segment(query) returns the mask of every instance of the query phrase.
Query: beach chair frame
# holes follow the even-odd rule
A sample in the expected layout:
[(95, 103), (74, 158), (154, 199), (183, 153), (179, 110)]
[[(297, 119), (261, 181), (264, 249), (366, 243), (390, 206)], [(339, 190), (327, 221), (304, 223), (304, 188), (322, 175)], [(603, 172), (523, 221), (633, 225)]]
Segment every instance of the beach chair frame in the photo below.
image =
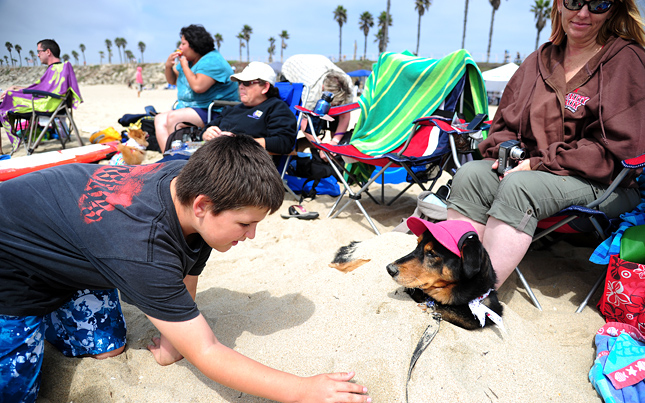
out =
[[(65, 149), (66, 145), (71, 139), (72, 131), (81, 147), (84, 144), (79, 131), (73, 118), (73, 107), (74, 95), (71, 89), (62, 95), (40, 90), (24, 89), (22, 93), (32, 95), (32, 109), (30, 113), (9, 113), (13, 121), (11, 128), (12, 145), (11, 156), (17, 151), (21, 143), (26, 148), (27, 155), (31, 155), (39, 145), (50, 127), (56, 130), (62, 149)], [(62, 100), (54, 111), (35, 111), (34, 99), (38, 98), (43, 98), (48, 97)], [(42, 123), (43, 118), (47, 119), (45, 123)], [(23, 127), (26, 121), (27, 127)]]
[[(598, 210), (598, 206), (611, 196), (624, 178), (634, 170), (645, 166), (645, 153), (640, 156), (622, 161), (623, 168), (608, 188), (595, 200), (584, 206), (580, 206), (574, 205), (564, 209), (548, 219), (540, 222), (542, 223), (548, 220), (556, 222), (551, 223), (534, 235), (532, 243), (554, 232), (558, 232), (573, 233), (582, 231), (595, 233), (601, 243), (608, 237), (608, 225), (603, 224), (610, 222), (606, 215)], [(585, 307), (598, 288), (604, 281), (606, 274), (606, 270), (602, 270), (600, 275), (575, 312), (580, 313)], [(518, 266), (515, 270), (531, 301), (537, 309), (541, 311), (542, 307), (530, 286)], [(586, 222), (591, 224), (591, 228), (584, 230), (580, 224)], [(574, 229), (571, 227), (577, 223)]]

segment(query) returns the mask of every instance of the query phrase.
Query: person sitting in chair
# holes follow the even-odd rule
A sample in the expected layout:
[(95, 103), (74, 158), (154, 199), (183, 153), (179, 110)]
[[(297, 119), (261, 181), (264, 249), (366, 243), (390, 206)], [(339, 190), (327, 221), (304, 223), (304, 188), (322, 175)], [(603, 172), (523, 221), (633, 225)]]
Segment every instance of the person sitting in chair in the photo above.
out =
[[(7, 133), (9, 138), (13, 143), (12, 128), (12, 120), (8, 113), (26, 113), (32, 111), (32, 96), (22, 91), (26, 89), (44, 91), (64, 95), (70, 88), (74, 94), (74, 108), (82, 102), (75, 74), (71, 63), (60, 61), (60, 46), (53, 39), (45, 39), (37, 42), (37, 54), (42, 64), (48, 66), (43, 75), (37, 82), (27, 87), (23, 87), (15, 85), (10, 87), (0, 95), (0, 123)], [(60, 100), (45, 97), (33, 99), (33, 107), (38, 111), (53, 111), (59, 104)]]
[[(529, 248), (538, 222), (571, 205), (585, 205), (596, 199), (612, 182), (621, 169), (621, 161), (642, 154), (644, 150), (643, 134), (640, 130), (645, 124), (645, 84), (642, 79), (645, 75), (645, 33), (636, 0), (600, 0), (592, 1), (556, 0), (551, 14), (552, 30), (550, 40), (523, 62), (506, 87), (491, 127), (489, 137), (478, 146), (484, 160), (468, 162), (457, 171), (448, 201), (448, 220), (465, 220), (473, 225), (489, 254), (498, 279), (496, 286), (500, 286), (518, 265)], [(610, 218), (633, 209), (641, 200), (632, 175), (621, 183), (616, 192), (598, 207)], [(498, 172), (500, 148), (506, 149), (509, 140), (516, 140), (527, 156), (506, 172)]]
[(231, 79), (237, 82), (241, 103), (234, 106), (227, 107), (207, 125), (206, 129), (202, 136), (207, 141), (222, 135), (250, 135), (270, 153), (277, 154), (288, 154), (293, 150), (296, 137), (296, 119), (286, 103), (280, 98), (278, 89), (274, 86), (276, 78), (274, 70), (267, 64), (260, 62), (251, 62), (242, 72), (232, 75)]
[(170, 134), (175, 131), (182, 122), (190, 123), (202, 128), (208, 121), (208, 107), (213, 100), (238, 101), (236, 86), (230, 79), (233, 70), (229, 64), (215, 48), (213, 36), (201, 25), (190, 25), (180, 30), (181, 41), (179, 49), (170, 54), (165, 64), (165, 74), (167, 82), (173, 85), (177, 84), (178, 102), (176, 108), (170, 111), (157, 114), (155, 118), (155, 135), (160, 146), (165, 145)]

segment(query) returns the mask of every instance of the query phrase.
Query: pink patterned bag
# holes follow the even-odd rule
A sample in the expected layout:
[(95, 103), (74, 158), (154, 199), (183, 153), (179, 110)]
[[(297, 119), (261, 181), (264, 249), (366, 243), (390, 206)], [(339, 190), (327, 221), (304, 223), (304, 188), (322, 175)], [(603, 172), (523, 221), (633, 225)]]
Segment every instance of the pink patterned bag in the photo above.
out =
[(635, 263), (623, 260), (617, 255), (612, 255), (609, 262), (605, 284), (604, 292), (598, 304), (599, 311), (604, 315), (607, 322), (622, 322), (636, 327), (641, 332), (645, 333), (645, 264)]

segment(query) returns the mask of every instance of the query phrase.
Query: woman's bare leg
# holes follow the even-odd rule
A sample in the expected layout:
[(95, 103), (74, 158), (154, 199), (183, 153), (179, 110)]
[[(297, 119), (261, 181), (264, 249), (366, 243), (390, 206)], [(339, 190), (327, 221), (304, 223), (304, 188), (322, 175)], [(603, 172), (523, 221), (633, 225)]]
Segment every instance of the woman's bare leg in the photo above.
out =
[(200, 127), (204, 127), (204, 123), (198, 114), (191, 108), (183, 108), (162, 113), (155, 116), (155, 134), (159, 145), (162, 149), (165, 147), (167, 140), (171, 133), (175, 131), (175, 127), (179, 128), (178, 123), (186, 122), (191, 123)]

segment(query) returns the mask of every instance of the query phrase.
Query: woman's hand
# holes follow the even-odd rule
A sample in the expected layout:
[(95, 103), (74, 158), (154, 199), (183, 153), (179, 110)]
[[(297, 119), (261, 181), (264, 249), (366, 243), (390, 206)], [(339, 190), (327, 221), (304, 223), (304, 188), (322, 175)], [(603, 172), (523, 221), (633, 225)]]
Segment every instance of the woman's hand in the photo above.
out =
[(203, 140), (208, 141), (220, 136), (234, 136), (234, 133), (227, 131), (222, 131), (219, 127), (215, 126), (211, 126), (206, 129), (206, 130), (202, 135)]
[[(500, 176), (500, 181), (504, 177), (510, 173), (514, 172), (523, 171), (531, 171), (530, 160), (526, 159), (521, 161), (518, 165), (509, 170), (505, 172), (503, 176)], [(499, 161), (495, 160), (491, 168), (492, 170), (497, 171), (497, 169), (499, 165)]]

